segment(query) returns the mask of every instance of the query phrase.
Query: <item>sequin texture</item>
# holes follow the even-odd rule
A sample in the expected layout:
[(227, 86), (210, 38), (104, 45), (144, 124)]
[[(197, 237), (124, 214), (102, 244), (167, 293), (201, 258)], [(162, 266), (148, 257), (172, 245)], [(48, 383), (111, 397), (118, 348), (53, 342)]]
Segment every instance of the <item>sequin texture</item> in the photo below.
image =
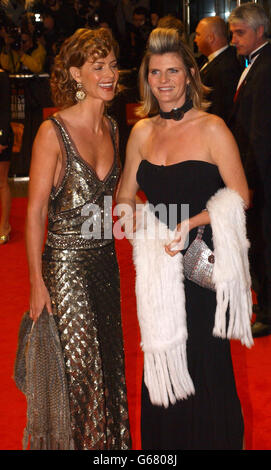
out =
[[(124, 357), (120, 306), (119, 273), (113, 239), (103, 237), (105, 231), (104, 220), (109, 217), (104, 217), (104, 196), (113, 196), (120, 171), (116, 156), (111, 169), (104, 181), (100, 181), (95, 173), (78, 155), (66, 129), (59, 119), (52, 118), (63, 140), (67, 161), (64, 175), (58, 188), (52, 191), (49, 203), (48, 220), (48, 235), (43, 256), (43, 275), (50, 294), (63, 351), (69, 391), (72, 431), (76, 449), (84, 450), (123, 450), (131, 448), (130, 439), (125, 378)], [(82, 208), (89, 203), (96, 203), (101, 209), (102, 235), (100, 239), (83, 238), (81, 231), (82, 224), (85, 219), (82, 215)]]

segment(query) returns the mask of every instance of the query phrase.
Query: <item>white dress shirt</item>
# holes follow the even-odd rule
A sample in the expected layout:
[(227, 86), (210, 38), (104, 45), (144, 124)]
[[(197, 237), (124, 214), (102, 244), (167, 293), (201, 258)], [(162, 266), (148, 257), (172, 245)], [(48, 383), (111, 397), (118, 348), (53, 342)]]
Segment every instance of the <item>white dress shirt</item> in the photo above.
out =
[[(244, 69), (243, 73), (242, 73), (237, 86), (237, 90), (238, 90), (248, 73), (250, 69), (253, 64), (257, 59), (258, 55), (256, 55), (251, 61), (249, 65)], [(265, 46), (268, 42), (267, 40), (266, 42), (259, 47), (250, 53), (249, 58), (257, 51)]]

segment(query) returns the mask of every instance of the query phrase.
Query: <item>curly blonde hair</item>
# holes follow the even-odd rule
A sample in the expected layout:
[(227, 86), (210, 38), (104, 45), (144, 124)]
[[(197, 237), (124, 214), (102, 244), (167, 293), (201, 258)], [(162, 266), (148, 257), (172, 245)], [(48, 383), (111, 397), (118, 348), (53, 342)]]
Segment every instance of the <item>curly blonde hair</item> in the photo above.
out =
[(193, 55), (188, 46), (183, 42), (179, 33), (176, 29), (168, 28), (157, 28), (152, 31), (149, 37), (145, 54), (143, 58), (139, 72), (139, 84), (141, 99), (141, 104), (137, 110), (137, 115), (143, 117), (150, 114), (157, 114), (159, 111), (159, 104), (152, 92), (148, 80), (149, 66), (150, 58), (156, 54), (174, 53), (178, 54), (184, 65), (186, 73), (190, 83), (190, 95), (193, 102), (193, 106), (197, 109), (206, 109), (210, 104), (204, 100), (204, 95), (210, 90), (202, 84), (198, 67)]
[(55, 59), (50, 81), (53, 100), (56, 106), (62, 109), (74, 105), (76, 102), (75, 96), (77, 82), (71, 77), (70, 70), (71, 66), (81, 68), (90, 57), (95, 61), (102, 56), (104, 58), (113, 50), (117, 58), (118, 55), (118, 46), (111, 33), (107, 28), (90, 29), (86, 28), (80, 28), (73, 35), (65, 40), (58, 54)]

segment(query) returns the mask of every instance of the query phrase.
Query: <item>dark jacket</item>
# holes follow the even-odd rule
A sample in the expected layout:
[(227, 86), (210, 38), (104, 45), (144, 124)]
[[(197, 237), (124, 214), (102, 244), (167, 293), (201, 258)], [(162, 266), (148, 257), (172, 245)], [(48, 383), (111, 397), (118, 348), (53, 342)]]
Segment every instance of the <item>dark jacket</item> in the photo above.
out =
[(252, 65), (248, 73), (238, 94), (229, 122), (229, 126), (233, 133), (238, 144), (242, 161), (244, 166), (249, 185), (253, 189), (262, 187), (265, 193), (270, 195), (271, 167), (271, 45), (267, 44)]
[(0, 145), (10, 145), (12, 138), (12, 133), (10, 125), (11, 117), (10, 89), (9, 78), (7, 73), (0, 69)]
[(204, 85), (212, 88), (211, 92), (207, 97), (208, 101), (210, 101), (211, 105), (208, 110), (208, 112), (218, 115), (227, 123), (233, 104), (233, 99), (235, 92), (242, 70), (240, 63), (237, 58), (235, 48), (229, 46), (226, 50), (221, 53), (210, 62), (201, 72), (201, 78)]

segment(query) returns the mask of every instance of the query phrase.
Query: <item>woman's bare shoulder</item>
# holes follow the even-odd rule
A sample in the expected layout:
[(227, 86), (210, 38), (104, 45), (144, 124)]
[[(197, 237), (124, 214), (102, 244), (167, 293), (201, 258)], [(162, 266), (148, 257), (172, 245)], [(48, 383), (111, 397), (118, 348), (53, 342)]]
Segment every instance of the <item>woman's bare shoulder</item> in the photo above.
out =
[(153, 128), (155, 120), (155, 117), (151, 118), (148, 118), (140, 119), (134, 126), (132, 130), (131, 135), (138, 138), (145, 137)]
[(54, 125), (51, 119), (47, 119), (43, 121), (38, 130), (38, 134), (43, 137), (47, 137), (46, 136), (50, 137), (54, 137), (55, 133)]
[(223, 119), (216, 115), (205, 112), (201, 112), (201, 124), (205, 132), (211, 133), (225, 131), (228, 129)]
[(53, 123), (52, 120), (48, 119), (44, 121), (43, 121), (39, 128), (34, 141), (34, 145), (33, 149), (38, 148), (41, 153), (43, 150), (50, 151), (50, 153), (55, 152), (59, 153), (59, 143), (55, 128)]

